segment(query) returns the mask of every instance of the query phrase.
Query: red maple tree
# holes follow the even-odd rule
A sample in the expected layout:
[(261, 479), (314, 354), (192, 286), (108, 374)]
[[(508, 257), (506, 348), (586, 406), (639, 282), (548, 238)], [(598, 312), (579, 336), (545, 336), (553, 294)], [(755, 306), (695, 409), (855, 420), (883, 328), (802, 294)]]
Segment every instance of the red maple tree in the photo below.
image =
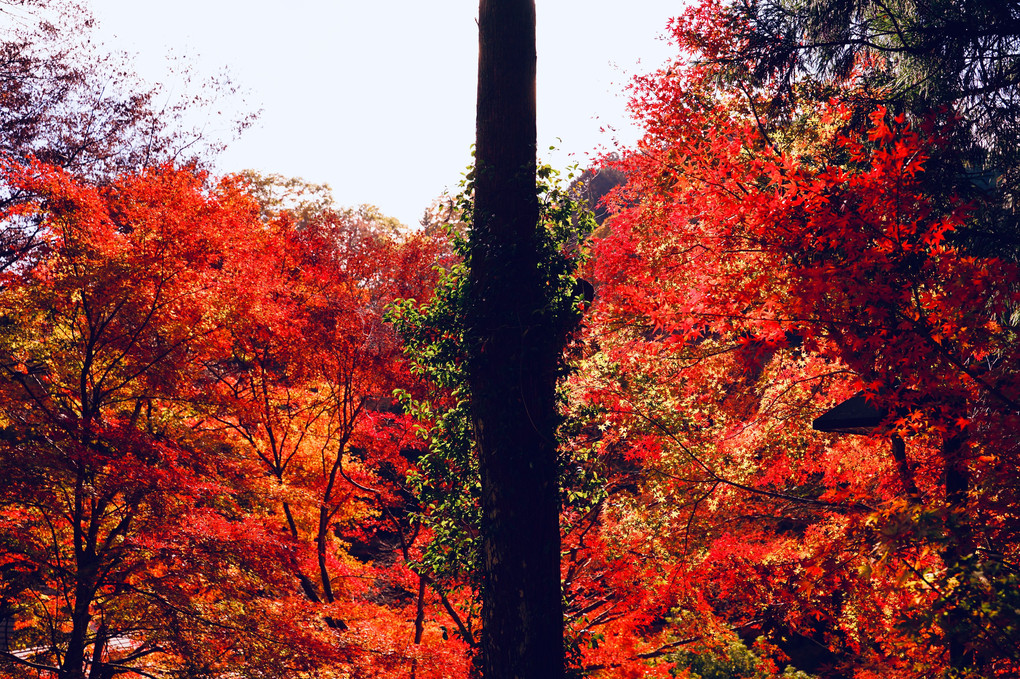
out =
[[(1016, 670), (1016, 631), (1008, 613), (1015, 581), (1016, 521), (1012, 467), (1018, 391), (1014, 334), (1018, 270), (1010, 260), (972, 254), (955, 237), (974, 207), (932, 192), (924, 181), (925, 160), (943, 131), (876, 109), (862, 129), (847, 104), (819, 101), (782, 129), (762, 119), (768, 92), (722, 88), (716, 64), (689, 60), (637, 81), (632, 105), (647, 134), (619, 165), (629, 179), (593, 256), (598, 299), (588, 329), (598, 348), (574, 381), (581, 399), (593, 410), (608, 471), (634, 477), (616, 502), (629, 508), (619, 515), (633, 554), (659, 566), (678, 597), (662, 610), (659, 624), (639, 623), (639, 637), (666, 628), (672, 640), (710, 643), (698, 626), (721, 624), (808, 671), (914, 676), (947, 669), (1006, 673)], [(841, 440), (810, 431), (813, 418), (858, 391), (877, 414), (869, 439)], [(673, 25), (681, 50), (696, 24), (721, 41), (732, 39), (714, 4), (708, 2)], [(663, 626), (672, 615), (686, 624)]]

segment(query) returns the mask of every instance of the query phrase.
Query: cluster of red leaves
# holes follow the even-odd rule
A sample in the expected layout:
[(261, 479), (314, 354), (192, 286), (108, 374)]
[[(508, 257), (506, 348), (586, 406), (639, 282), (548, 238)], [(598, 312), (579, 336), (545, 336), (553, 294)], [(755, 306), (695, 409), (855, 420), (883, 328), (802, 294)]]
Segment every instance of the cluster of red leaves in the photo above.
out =
[[(1020, 408), (1016, 312), (1020, 299), (1020, 270), (1011, 260), (970, 254), (955, 235), (966, 226), (971, 206), (934, 196), (925, 183), (926, 154), (942, 139), (938, 129), (918, 128), (880, 108), (871, 113), (867, 129), (853, 129), (849, 109), (835, 101), (801, 113), (796, 137), (779, 142), (765, 133), (753, 93), (723, 91), (711, 64), (673, 65), (636, 82), (632, 106), (647, 135), (619, 164), (629, 182), (615, 197), (616, 213), (594, 245), (592, 272), (598, 294), (587, 328), (592, 349), (571, 381), (572, 394), (592, 423), (589, 441), (600, 453), (610, 490), (598, 524), (584, 540), (621, 572), (652, 568), (621, 587), (633, 663), (669, 656), (669, 649), (685, 646), (719, 650), (734, 632), (784, 662), (826, 676), (932, 676), (951, 665), (1007, 674), (1016, 670), (1016, 626), (1009, 621), (1018, 552), (1015, 431)], [(887, 416), (871, 437), (836, 438), (811, 431), (812, 419), (859, 391)], [(966, 612), (974, 603), (953, 595), (964, 562), (1014, 573), (981, 586), (990, 618)], [(692, 26), (708, 26), (724, 42), (728, 28), (713, 3), (704, 3), (673, 25), (682, 52)], [(615, 534), (627, 542), (618, 554), (603, 541)], [(888, 441), (893, 435), (907, 442), (902, 457)]]
[(441, 246), (425, 236), (391, 237), (358, 220), (358, 214), (328, 211), (299, 221), (286, 212), (269, 213), (251, 196), (243, 179), (212, 180), (200, 174), (167, 166), (93, 185), (43, 163), (8, 163), (1, 167), (4, 187), (22, 199), (5, 207), (3, 228), (34, 233), (35, 247), (16, 254), (0, 280), (0, 417), (3, 522), (0, 537), (0, 616), (16, 623), (3, 660), (10, 672), (76, 677), (109, 672), (295, 676), (305, 671), (336, 671), (348, 676), (437, 676), (466, 672), (465, 645), (444, 639), (440, 601), (406, 566), (418, 537), (408, 522), (404, 481), (413, 459), (414, 431), (388, 395), (406, 380), (392, 330), (383, 323), (383, 309), (396, 296), (428, 295)]

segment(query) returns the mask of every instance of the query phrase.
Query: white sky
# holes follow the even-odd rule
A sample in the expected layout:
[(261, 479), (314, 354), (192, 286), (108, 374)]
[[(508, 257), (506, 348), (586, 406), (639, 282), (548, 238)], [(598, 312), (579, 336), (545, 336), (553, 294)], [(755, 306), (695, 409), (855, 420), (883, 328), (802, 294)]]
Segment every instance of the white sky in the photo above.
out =
[[(263, 110), (258, 122), (224, 153), (218, 167), (224, 172), (252, 169), (330, 184), (339, 205), (371, 204), (413, 226), (431, 201), (447, 188), (454, 190), (469, 157), (474, 131), (474, 106), (477, 57), (477, 0), (290, 0), (287, 4), (262, 0), (181, 0), (149, 3), (136, 0), (91, 0), (106, 46), (136, 53), (139, 73), (149, 81), (166, 82), (166, 63), (169, 53), (191, 60), (199, 74), (214, 74), (226, 66), (235, 83), (248, 90), (248, 107)], [(682, 11), (683, 0), (537, 0), (539, 147), (542, 158), (561, 168), (575, 161), (583, 165), (589, 153), (620, 141), (631, 144), (638, 135), (626, 118), (624, 88), (633, 75), (652, 70), (672, 53), (662, 37), (668, 18)], [(553, 155), (544, 150), (553, 144), (561, 149)]]

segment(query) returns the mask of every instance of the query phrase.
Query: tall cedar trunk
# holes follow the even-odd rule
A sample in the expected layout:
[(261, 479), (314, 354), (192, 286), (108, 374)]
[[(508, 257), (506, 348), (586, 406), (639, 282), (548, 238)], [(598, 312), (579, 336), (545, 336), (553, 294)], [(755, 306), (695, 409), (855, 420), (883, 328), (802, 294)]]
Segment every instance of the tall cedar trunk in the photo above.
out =
[(539, 264), (538, 204), (535, 189), (536, 150), (535, 93), (536, 61), (534, 0), (481, 0), (479, 14), (479, 61), (476, 138), (475, 205), (470, 247), (470, 300), (467, 324), (472, 343), (469, 373), (475, 433), (480, 452), (484, 543), (482, 663), (486, 679), (554, 678), (563, 675), (563, 629), (559, 566), (559, 500), (555, 437), (556, 415), (555, 388), (557, 367), (563, 340), (549, 322), (548, 303)]

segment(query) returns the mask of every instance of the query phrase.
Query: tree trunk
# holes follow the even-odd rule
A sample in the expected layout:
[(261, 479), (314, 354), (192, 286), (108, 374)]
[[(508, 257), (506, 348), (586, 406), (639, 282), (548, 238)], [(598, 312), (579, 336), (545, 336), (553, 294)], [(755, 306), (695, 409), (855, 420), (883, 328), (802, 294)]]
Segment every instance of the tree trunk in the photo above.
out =
[[(965, 435), (957, 432), (946, 436), (943, 442), (944, 478), (947, 505), (949, 512), (947, 519), (948, 540), (942, 556), (945, 566), (951, 569), (959, 567), (963, 560), (972, 550), (970, 530), (966, 523), (968, 493), (970, 477), (966, 456), (967, 448)], [(949, 653), (950, 668), (958, 672), (966, 670), (974, 661), (974, 653), (968, 649), (968, 643), (976, 631), (969, 629), (967, 612), (956, 604), (949, 609), (945, 625), (945, 632)]]
[(540, 269), (538, 210), (535, 183), (536, 153), (535, 91), (535, 8), (533, 0), (481, 0), (479, 14), (479, 58), (474, 211), (470, 247), (470, 297), (467, 322), (471, 356), (468, 366), (476, 440), (480, 451), (484, 544), (482, 634), (483, 673), (486, 679), (556, 678), (563, 675), (563, 629), (559, 566), (559, 499), (555, 433), (557, 419), (555, 393), (557, 368), (563, 341), (550, 322), (545, 287)]

